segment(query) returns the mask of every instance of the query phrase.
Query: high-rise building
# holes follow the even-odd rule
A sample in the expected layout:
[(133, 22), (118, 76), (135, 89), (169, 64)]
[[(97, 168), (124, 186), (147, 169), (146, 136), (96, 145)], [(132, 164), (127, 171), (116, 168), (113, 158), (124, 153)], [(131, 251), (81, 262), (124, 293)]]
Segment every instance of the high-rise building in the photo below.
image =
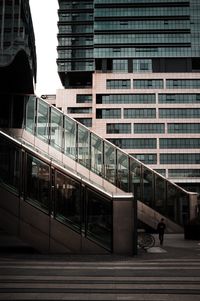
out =
[(162, 174), (191, 191), (200, 191), (200, 98), (200, 2), (196, 0), (101, 0), (76, 1), (59, 0), (58, 45), (58, 70), (64, 89), (57, 91), (56, 105), (85, 125), (91, 127), (94, 131), (123, 149)]

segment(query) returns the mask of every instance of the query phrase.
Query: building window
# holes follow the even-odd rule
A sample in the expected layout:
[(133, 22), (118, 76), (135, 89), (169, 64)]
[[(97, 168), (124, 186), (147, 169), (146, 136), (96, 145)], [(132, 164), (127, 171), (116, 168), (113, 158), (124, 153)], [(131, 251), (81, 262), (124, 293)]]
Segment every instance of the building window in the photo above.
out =
[(180, 89), (178, 88), (183, 89), (193, 89), (200, 88), (200, 79), (168, 79), (170, 80), (166, 80), (166, 88), (173, 89), (173, 88)]
[(140, 59), (136, 60), (133, 60), (133, 72), (152, 72), (152, 60), (150, 59)]
[(200, 108), (193, 109), (193, 108), (170, 108), (166, 109), (159, 109), (159, 117), (162, 118), (200, 118)]
[(185, 149), (196, 148), (200, 148), (200, 139), (196, 138), (160, 138), (159, 141), (161, 150), (162, 149), (180, 149), (187, 148)]
[(124, 118), (156, 118), (156, 109), (137, 109), (128, 108), (124, 109)]
[(109, 134), (117, 134), (122, 133), (126, 134), (131, 133), (131, 124), (129, 123), (108, 123), (106, 126), (106, 133)]
[(113, 69), (112, 67), (113, 72), (126, 72), (127, 74), (128, 70), (128, 60), (117, 59), (113, 59), (112, 63), (113, 65)]
[(159, 103), (200, 103), (200, 94), (159, 94)]
[(87, 127), (92, 127), (92, 118), (75, 118), (76, 120), (82, 124)]
[(200, 123), (169, 123), (167, 124), (168, 132), (169, 133), (200, 133)]
[(114, 138), (108, 139), (110, 142), (123, 149), (152, 149), (156, 148), (156, 139), (154, 138), (144, 138), (146, 139), (138, 138), (118, 138), (120, 139)]
[(159, 89), (163, 88), (163, 80), (159, 79), (147, 80), (143, 80), (137, 79), (139, 80), (133, 80), (133, 87), (136, 89)]
[(200, 177), (200, 169), (169, 169), (168, 172), (168, 176), (172, 178), (189, 178)]
[(107, 80), (106, 83), (107, 86), (105, 87), (108, 89), (130, 89), (131, 87), (131, 81), (129, 80)]
[(76, 99), (76, 103), (92, 103), (92, 95), (90, 94), (85, 94), (87, 95), (83, 94), (77, 94)]
[(134, 154), (130, 154), (134, 157), (145, 164), (157, 164), (157, 155), (155, 154), (136, 154), (132, 153)]
[(68, 107), (67, 112), (67, 113), (72, 114), (87, 114), (92, 113), (92, 109), (91, 107), (87, 108), (75, 107)]
[(160, 154), (160, 164), (200, 164), (200, 154), (198, 153), (171, 153), (167, 154)]
[(121, 109), (97, 109), (96, 112), (96, 118), (99, 119), (116, 118), (121, 118)]
[(96, 97), (96, 103), (99, 104), (133, 104), (138, 103), (140, 104), (156, 103), (156, 95), (154, 94), (107, 94), (103, 95), (101, 94), (97, 94)]
[(165, 131), (165, 124), (155, 123), (135, 123), (134, 126), (134, 133), (164, 133)]

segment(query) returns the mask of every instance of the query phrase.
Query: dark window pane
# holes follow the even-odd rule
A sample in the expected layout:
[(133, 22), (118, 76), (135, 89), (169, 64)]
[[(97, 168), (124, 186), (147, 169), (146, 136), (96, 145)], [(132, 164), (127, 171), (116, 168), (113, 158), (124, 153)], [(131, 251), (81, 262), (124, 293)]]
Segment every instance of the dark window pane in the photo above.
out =
[(43, 210), (47, 212), (49, 211), (50, 191), (50, 169), (48, 165), (42, 161), (30, 155), (27, 155), (27, 178), (26, 195), (26, 199)]
[(80, 184), (71, 178), (59, 172), (56, 172), (55, 179), (55, 185), (56, 189), (55, 198), (55, 212), (56, 218), (65, 223), (78, 230), (80, 230), (81, 224), (80, 212), (81, 202), (81, 195)]
[(110, 249), (112, 248), (112, 203), (110, 200), (106, 199), (94, 192), (90, 190), (88, 190), (87, 197), (87, 231), (86, 235), (92, 238), (100, 243), (104, 246)]

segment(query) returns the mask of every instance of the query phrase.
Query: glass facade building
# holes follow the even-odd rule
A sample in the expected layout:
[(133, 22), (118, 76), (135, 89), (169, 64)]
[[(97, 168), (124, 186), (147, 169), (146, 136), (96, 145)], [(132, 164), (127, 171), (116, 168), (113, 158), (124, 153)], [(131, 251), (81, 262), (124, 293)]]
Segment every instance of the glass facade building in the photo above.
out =
[[(58, 41), (67, 41), (62, 50), (62, 61), (60, 57), (60, 43), (58, 47), (58, 71), (65, 89), (57, 91), (56, 105), (84, 124), (89, 125), (92, 129), (103, 137), (113, 142), (144, 162), (149, 164), (154, 170), (159, 170), (168, 177), (189, 190), (200, 192), (200, 179), (198, 175), (200, 164), (198, 159), (200, 135), (199, 128), (200, 92), (200, 3), (196, 0), (152, 0), (107, 0), (79, 1), (73, 2), (65, 0), (59, 0), (59, 6)], [(76, 98), (76, 94), (80, 95), (89, 94), (93, 96), (89, 103), (79, 103)], [(87, 108), (87, 111), (69, 112), (75, 108)], [(80, 44), (83, 40), (90, 39), (90, 44)], [(187, 175), (182, 170), (192, 170)], [(69, 67), (76, 62), (76, 69)], [(79, 31), (82, 24), (83, 30)]]

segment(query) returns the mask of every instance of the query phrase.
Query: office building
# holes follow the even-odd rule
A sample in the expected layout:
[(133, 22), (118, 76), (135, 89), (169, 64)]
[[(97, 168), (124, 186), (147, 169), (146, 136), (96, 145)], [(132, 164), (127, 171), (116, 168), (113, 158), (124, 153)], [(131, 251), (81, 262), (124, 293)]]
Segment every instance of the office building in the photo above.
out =
[(57, 90), (56, 105), (76, 119), (96, 132), (160, 173), (189, 190), (200, 192), (200, 57), (200, 1), (192, 0), (106, 0), (76, 1), (59, 0), (58, 43), (58, 70), (64, 89)]

